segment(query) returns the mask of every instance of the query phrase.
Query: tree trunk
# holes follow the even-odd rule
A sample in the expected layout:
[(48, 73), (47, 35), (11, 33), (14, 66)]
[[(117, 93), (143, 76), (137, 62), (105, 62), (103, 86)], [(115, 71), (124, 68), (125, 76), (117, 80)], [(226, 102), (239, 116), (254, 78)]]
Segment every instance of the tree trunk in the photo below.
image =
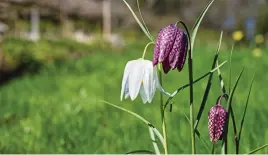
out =
[(111, 0), (103, 0), (103, 11), (102, 9), (103, 13), (103, 37), (105, 40), (109, 40), (111, 37), (111, 26), (112, 28), (111, 24), (112, 26), (111, 21)]
[(38, 41), (40, 38), (40, 30), (39, 26), (40, 22), (40, 18), (39, 11), (37, 7), (32, 7), (31, 10), (31, 26), (30, 39), (34, 41)]

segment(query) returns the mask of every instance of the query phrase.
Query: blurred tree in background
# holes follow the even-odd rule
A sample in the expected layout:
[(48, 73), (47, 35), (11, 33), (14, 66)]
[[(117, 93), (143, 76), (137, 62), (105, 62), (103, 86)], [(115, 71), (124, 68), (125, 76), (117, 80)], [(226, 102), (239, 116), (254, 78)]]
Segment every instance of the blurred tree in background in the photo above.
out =
[[(102, 20), (103, 16), (102, 10), (103, 6), (102, 0), (55, 0), (0, 0), (0, 13), (1, 11), (0, 19), (1, 23), (6, 23), (10, 29), (14, 29), (14, 23), (11, 22), (18, 19), (29, 20), (31, 7), (37, 6), (40, 13), (41, 22), (46, 19), (52, 21), (56, 24), (57, 22), (62, 23), (61, 31), (63, 36), (70, 36), (69, 30), (75, 31), (75, 23), (80, 20), (85, 20), (88, 26), (96, 24), (100, 25), (104, 24)], [(248, 18), (258, 20), (258, 24), (257, 28), (265, 27), (265, 22), (260, 21), (266, 18), (267, 1), (263, 0), (217, 0), (214, 6), (209, 12), (208, 16), (204, 22), (205, 26), (211, 28), (231, 30), (243, 28)], [(178, 20), (182, 19), (187, 22), (193, 24), (195, 18), (200, 12), (201, 8), (207, 4), (209, 0), (200, 0), (196, 1), (192, 0), (140, 0), (142, 11), (146, 20), (150, 27), (157, 29), (159, 24), (158, 21), (164, 17), (165, 17), (168, 22), (177, 22), (170, 19)], [(111, 11), (112, 25), (113, 29), (125, 27), (132, 27), (136, 24), (122, 1), (118, 0), (111, 0)], [(135, 9), (136, 7), (136, 0), (127, 0)]]

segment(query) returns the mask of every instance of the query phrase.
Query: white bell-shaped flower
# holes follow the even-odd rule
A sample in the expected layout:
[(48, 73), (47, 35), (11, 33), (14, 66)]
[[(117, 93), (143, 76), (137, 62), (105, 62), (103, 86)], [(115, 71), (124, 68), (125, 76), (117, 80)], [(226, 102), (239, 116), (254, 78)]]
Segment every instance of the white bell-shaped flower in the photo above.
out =
[[(158, 88), (163, 92), (164, 91), (160, 85), (157, 73), (157, 70), (153, 65), (151, 61), (142, 59), (140, 57), (140, 59), (129, 61), (126, 65), (122, 82), (121, 97), (121, 101), (123, 100), (123, 96), (125, 95), (125, 99), (129, 97), (133, 100), (137, 97), (139, 93), (140, 93), (143, 103), (151, 102), (154, 96), (157, 87)], [(165, 92), (165, 93), (169, 95), (169, 94)]]

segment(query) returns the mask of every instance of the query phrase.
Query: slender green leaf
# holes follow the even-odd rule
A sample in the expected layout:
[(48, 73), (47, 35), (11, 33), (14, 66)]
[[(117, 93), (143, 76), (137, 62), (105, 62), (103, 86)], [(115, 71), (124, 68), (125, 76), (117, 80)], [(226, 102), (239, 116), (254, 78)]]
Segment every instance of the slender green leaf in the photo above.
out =
[(240, 142), (241, 136), (242, 131), (245, 118), (247, 110), (248, 105), (251, 92), (254, 80), (255, 74), (255, 72), (252, 78), (248, 94), (245, 107), (243, 114), (243, 116), (240, 124), (240, 128), (238, 136), (238, 139)]
[[(227, 94), (226, 90), (223, 79), (221, 73), (220, 69), (217, 69), (218, 73), (218, 75), (220, 82), (221, 89), (223, 94)], [(218, 66), (218, 61), (217, 64)]]
[(154, 127), (152, 127), (153, 131), (160, 141), (163, 146), (164, 146), (164, 139), (160, 132)]
[(234, 44), (231, 49), (229, 60), (229, 94), (231, 90), (231, 80), (232, 66), (232, 57), (234, 46)]
[(203, 138), (198, 130), (195, 130), (195, 133), (197, 136), (201, 141), (207, 150), (209, 153), (210, 151), (210, 149), (208, 144), (204, 138)]
[[(203, 138), (197, 128), (195, 131), (195, 132), (198, 137), (201, 141), (207, 150), (209, 153), (210, 151), (210, 149), (208, 144), (204, 138)], [(181, 111), (184, 115), (188, 122), (190, 123), (190, 120), (186, 113), (183, 111)]]
[(191, 41), (192, 39), (191, 44), (191, 49), (193, 50), (195, 40), (199, 27), (202, 20), (208, 10), (212, 4), (213, 4), (214, 0), (212, 0), (206, 7), (202, 12), (198, 18), (193, 28), (192, 32)]
[(147, 150), (134, 150), (136, 151), (132, 151), (125, 154), (156, 154), (154, 152)]
[(141, 116), (136, 113), (121, 107), (106, 101), (100, 100), (100, 102), (107, 104), (116, 108), (123, 111), (128, 113), (137, 118), (143, 122), (151, 128), (153, 133), (155, 133), (157, 137), (158, 137), (164, 147), (163, 142), (163, 137), (160, 133), (151, 123)]
[(139, 11), (141, 19), (146, 30), (150, 37), (151, 38), (154, 40), (154, 38), (151, 34), (147, 26), (146, 25), (146, 24), (142, 15), (139, 3), (139, 0), (137, 0), (138, 11)]
[(116, 108), (123, 111), (128, 113), (134, 116), (145, 123), (147, 125), (148, 125), (152, 124), (141, 116), (136, 113), (121, 107), (106, 101), (100, 100), (100, 102), (107, 104)]
[(160, 152), (158, 146), (156, 142), (155, 135), (153, 131), (153, 129), (150, 125), (149, 127), (149, 131), (150, 135), (153, 145), (154, 149), (156, 154), (160, 154)]
[[(218, 70), (218, 74), (220, 82), (221, 88), (222, 88), (222, 92), (226, 100), (227, 102), (229, 98), (229, 96), (227, 94), (227, 93), (224, 83), (220, 70), (219, 68)], [(236, 144), (238, 141), (237, 132), (235, 118), (234, 112), (232, 108), (232, 107), (231, 105), (230, 110), (233, 124), (233, 128), (235, 137)], [(218, 66), (218, 61), (217, 64)]]
[[(218, 74), (220, 82), (221, 88), (222, 88), (222, 92), (226, 100), (227, 102), (229, 98), (229, 96), (227, 94), (223, 79), (219, 68), (218, 70)], [(232, 119), (233, 124), (233, 128), (235, 137), (236, 144), (238, 141), (237, 132), (235, 118), (234, 112), (232, 106), (230, 108), (231, 111), (230, 111)], [(218, 61), (217, 64), (218, 66)]]
[[(195, 123), (194, 129), (196, 130), (200, 121), (203, 111), (207, 102), (207, 100), (210, 90), (212, 84), (213, 74), (214, 73), (211, 73), (208, 79), (207, 85), (203, 97), (199, 110)], [(218, 60), (219, 53), (221, 46), (223, 33), (222, 31), (220, 37), (219, 41), (218, 48), (214, 57), (214, 58), (211, 69), (214, 69), (216, 65), (217, 60)]]
[(233, 96), (236, 90), (238, 84), (243, 73), (244, 69), (242, 69), (239, 75), (233, 88), (228, 99), (227, 106), (227, 116), (226, 121), (224, 127), (224, 133), (223, 137), (222, 152), (223, 154), (227, 154), (228, 153), (227, 148), (227, 139), (228, 131), (229, 117), (231, 109), (231, 107)]
[[(234, 136), (235, 138), (236, 148), (236, 152), (238, 155), (239, 145), (237, 133), (236, 124), (234, 112), (232, 107), (231, 105), (230, 110), (231, 115), (233, 126)], [(219, 68), (218, 70), (218, 74), (219, 78), (222, 91), (223, 94), (225, 99), (226, 99), (227, 103), (228, 102), (229, 96), (227, 94), (223, 79)], [(218, 66), (218, 61), (217, 64)], [(227, 144), (226, 145), (227, 147)]]
[(266, 144), (248, 153), (249, 154), (253, 154), (263, 149), (268, 146), (268, 144)]
[(136, 21), (139, 25), (147, 37), (153, 42), (154, 42), (153, 38), (151, 38), (151, 37), (148, 33), (145, 27), (140, 21), (138, 17), (137, 17), (135, 13), (131, 7), (126, 1), (127, 0), (123, 0), (124, 2), (131, 12)]
[[(187, 84), (179, 88), (172, 93), (171, 97), (169, 97), (164, 106), (164, 110), (173, 98), (177, 94), (181, 91), (190, 86), (190, 84)], [(198, 82), (207, 76), (214, 72), (219, 68), (223, 66), (227, 61), (225, 61), (218, 66), (202, 76), (194, 81), (193, 80), (193, 84), (197, 83)]]

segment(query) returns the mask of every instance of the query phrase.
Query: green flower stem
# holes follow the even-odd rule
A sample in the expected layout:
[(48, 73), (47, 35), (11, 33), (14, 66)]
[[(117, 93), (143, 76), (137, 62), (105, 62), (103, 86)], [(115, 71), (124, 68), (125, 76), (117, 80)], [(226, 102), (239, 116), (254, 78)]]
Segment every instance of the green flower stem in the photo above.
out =
[[(165, 155), (169, 154), (168, 153), (167, 139), (166, 128), (165, 115), (164, 110), (164, 106), (163, 95), (164, 94), (160, 93), (160, 107), (161, 117), (162, 127), (163, 135), (164, 143), (164, 147)], [(162, 86), (162, 75), (161, 66), (162, 65), (158, 64), (158, 68), (159, 74), (160, 85)]]
[(193, 154), (195, 154), (196, 153), (195, 140), (194, 123), (194, 119), (193, 102), (193, 73), (192, 56), (192, 52), (190, 48), (189, 52), (188, 63), (189, 72), (188, 70), (189, 74), (189, 75), (190, 93), (189, 91), (190, 95), (190, 121), (191, 137), (192, 153)]
[(149, 46), (150, 45), (154, 44), (154, 42), (150, 42), (145, 46), (144, 51), (142, 57), (143, 60), (145, 56), (145, 55), (147, 51), (147, 49)]

